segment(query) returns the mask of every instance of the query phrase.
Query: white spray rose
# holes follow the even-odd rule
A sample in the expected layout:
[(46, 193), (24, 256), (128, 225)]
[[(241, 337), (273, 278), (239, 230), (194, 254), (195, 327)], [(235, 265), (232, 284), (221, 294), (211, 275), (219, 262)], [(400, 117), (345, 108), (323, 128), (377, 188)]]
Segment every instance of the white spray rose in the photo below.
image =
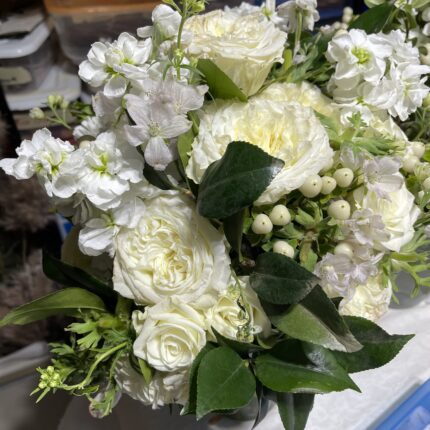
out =
[(383, 250), (400, 251), (401, 247), (409, 242), (413, 237), (415, 231), (414, 225), (420, 213), (419, 209), (414, 203), (414, 197), (403, 184), (401, 188), (389, 194), (390, 200), (380, 198), (377, 193), (370, 191), (366, 193), (363, 187), (358, 189), (353, 193), (356, 205), (358, 209), (370, 209), (374, 215), (380, 215), (382, 221), (385, 227), (384, 229), (389, 235), (388, 240), (374, 241), (374, 245), (376, 249)]
[(260, 334), (267, 337), (270, 333), (271, 329), (271, 324), (261, 305), (257, 295), (248, 283), (247, 278), (240, 280), (240, 285), (231, 285), (225, 293), (219, 296), (217, 303), (207, 311), (206, 316), (209, 331), (212, 328), (225, 337), (236, 341), (251, 342), (253, 341), (254, 334)]
[(128, 357), (124, 357), (119, 360), (115, 369), (115, 379), (122, 392), (128, 395), (132, 398), (141, 402), (146, 406), (152, 406), (153, 410), (168, 404), (175, 403), (184, 405), (188, 399), (188, 372), (177, 372), (173, 373), (155, 372), (150, 383), (146, 383), (142, 375), (135, 370), (130, 363)]
[(284, 46), (287, 38), (287, 34), (276, 28), (274, 24), (259, 13), (241, 16), (232, 12), (218, 10), (204, 14), (195, 16), (186, 21), (185, 28), (192, 33), (191, 41), (187, 48), (187, 52), (192, 56), (210, 59), (239, 86), (246, 95), (253, 95), (260, 89), (275, 62), (281, 62)]
[(176, 298), (169, 298), (152, 307), (147, 308), (145, 312), (143, 326), (140, 322), (136, 328), (141, 330), (133, 346), (134, 354), (145, 361), (154, 368), (161, 371), (171, 372), (189, 368), (197, 355), (206, 343), (205, 321), (202, 314), (184, 302)]
[(375, 277), (369, 278), (365, 284), (357, 286), (351, 298), (342, 300), (340, 304), (339, 310), (342, 315), (346, 315), (362, 317), (372, 321), (376, 321), (386, 313), (391, 299), (392, 293), (391, 284), (387, 285), (383, 285), (382, 278), (380, 275)]
[(193, 144), (189, 163), (187, 167), (187, 175), (199, 184), (205, 171), (210, 164), (222, 157), (229, 143), (235, 141), (244, 141), (256, 145), (271, 155), (285, 161), (284, 167), (258, 199), (256, 204), (269, 204), (277, 202), (282, 196), (302, 186), (308, 177), (316, 174), (332, 161), (333, 155), (325, 129), (316, 117), (312, 109), (293, 102), (276, 101), (266, 100), (264, 94), (252, 98), (247, 104), (233, 101), (218, 101), (208, 104), (200, 114), (200, 122), (199, 133)]
[(197, 303), (203, 306), (207, 297), (227, 288), (230, 275), (230, 261), (223, 237), (208, 221), (197, 214), (193, 202), (179, 193), (171, 192), (165, 195), (145, 201), (145, 210), (136, 228), (122, 228), (113, 242), (116, 252), (114, 263), (114, 287), (116, 291), (140, 304), (156, 304), (166, 297), (176, 296), (188, 303)]

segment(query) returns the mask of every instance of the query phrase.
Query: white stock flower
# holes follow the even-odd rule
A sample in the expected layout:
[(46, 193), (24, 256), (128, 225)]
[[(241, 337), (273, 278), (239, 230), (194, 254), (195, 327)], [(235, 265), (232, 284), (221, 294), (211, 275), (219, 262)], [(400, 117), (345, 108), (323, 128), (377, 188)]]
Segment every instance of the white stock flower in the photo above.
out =
[(125, 143), (120, 141), (113, 132), (106, 132), (99, 135), (96, 140), (91, 142), (83, 148), (77, 149), (73, 155), (75, 163), (71, 164), (69, 174), (75, 177), (79, 188), (80, 192), (86, 196), (91, 203), (103, 210), (119, 206), (123, 194), (130, 190), (131, 185), (140, 182), (143, 177), (143, 161), (136, 149)]
[(126, 90), (128, 82), (127, 78), (135, 78), (146, 74), (146, 68), (145, 66), (150, 56), (152, 48), (152, 39), (147, 39), (141, 42), (128, 33), (121, 33), (117, 40), (112, 43), (96, 42), (93, 44), (88, 54), (88, 59), (81, 63), (79, 67), (79, 76), (86, 82), (95, 87), (105, 86), (103, 90), (106, 95), (112, 97), (122, 96)]
[(230, 142), (243, 141), (256, 145), (271, 155), (285, 161), (285, 166), (255, 203), (260, 204), (275, 203), (284, 195), (302, 186), (308, 177), (317, 174), (333, 159), (333, 152), (329, 144), (327, 133), (311, 109), (297, 103), (274, 100), (266, 100), (264, 92), (261, 96), (252, 97), (247, 104), (233, 101), (217, 101), (207, 104), (200, 114), (199, 134), (194, 141), (187, 170), (188, 177), (199, 183), (205, 171), (210, 164), (222, 157)]
[(290, 0), (278, 6), (278, 15), (284, 20), (286, 29), (288, 32), (292, 33), (296, 31), (298, 27), (298, 13), (302, 14), (302, 29), (313, 31), (315, 22), (319, 20), (320, 16), (317, 10), (317, 0)]
[(354, 290), (352, 297), (342, 300), (339, 306), (339, 314), (362, 317), (375, 322), (387, 312), (391, 300), (392, 292), (391, 283), (384, 285), (382, 280), (382, 276), (379, 275), (374, 277), (369, 278), (365, 284), (358, 285)]
[(16, 150), (17, 158), (7, 158), (0, 160), (0, 166), (6, 173), (20, 180), (31, 178), (35, 173), (50, 197), (55, 196), (62, 198), (70, 197), (76, 190), (75, 181), (71, 178), (65, 179), (63, 172), (70, 156), (73, 152), (74, 148), (69, 142), (53, 137), (48, 129), (44, 128), (35, 132), (31, 140), (24, 140)]
[(198, 303), (204, 306), (207, 296), (216, 295), (227, 288), (230, 277), (230, 262), (223, 235), (214, 228), (209, 221), (198, 215), (192, 201), (176, 192), (170, 192), (156, 198), (145, 201), (145, 210), (136, 228), (122, 228), (115, 239), (114, 275), (113, 280), (115, 290), (125, 297), (133, 299), (137, 304), (157, 304), (164, 298), (174, 296), (188, 303)]
[(186, 49), (188, 54), (193, 57), (211, 59), (245, 94), (249, 96), (254, 94), (260, 89), (267, 77), (274, 63), (282, 61), (282, 55), (287, 35), (276, 27), (260, 13), (256, 13), (249, 15), (241, 16), (231, 12), (217, 10), (206, 14), (194, 16), (187, 20), (184, 27), (193, 34)]
[(132, 126), (125, 126), (125, 132), (130, 144), (134, 146), (138, 146), (143, 145), (145, 158), (146, 161), (157, 170), (164, 170), (169, 163), (175, 159), (175, 147), (168, 139), (174, 138), (186, 132), (191, 127), (192, 123), (188, 120), (184, 114), (177, 114), (173, 109), (173, 107), (165, 104), (160, 101), (149, 103), (137, 96), (131, 94), (126, 96), (127, 106), (128, 113), (136, 124)]
[(152, 367), (158, 370), (169, 372), (188, 369), (197, 355), (206, 343), (205, 321), (203, 315), (194, 308), (178, 298), (168, 298), (152, 307), (146, 307), (143, 324), (133, 346), (134, 355), (146, 361)]
[(362, 187), (354, 191), (353, 195), (356, 207), (363, 210), (370, 209), (374, 215), (380, 215), (385, 227), (385, 231), (389, 234), (388, 240), (374, 240), (374, 248), (381, 250), (389, 250), (399, 252), (402, 246), (408, 243), (413, 237), (415, 231), (414, 225), (420, 213), (419, 209), (414, 203), (414, 197), (403, 184), (399, 190), (390, 193), (390, 200), (380, 198), (376, 193), (371, 191), (365, 192), (365, 189)]
[(255, 334), (260, 334), (265, 338), (271, 333), (271, 323), (261, 306), (260, 302), (256, 293), (250, 286), (247, 279), (241, 279), (239, 285), (231, 285), (228, 290), (220, 295), (215, 305), (208, 309), (205, 315), (208, 326), (208, 330), (215, 329), (218, 333), (227, 338), (238, 341), (247, 342), (252, 342)]
[(336, 35), (329, 43), (326, 56), (331, 63), (335, 63), (335, 72), (332, 79), (338, 87), (346, 89), (352, 88), (358, 84), (361, 79), (368, 82), (376, 83), (381, 79), (385, 72), (386, 68), (386, 63), (385, 59), (392, 53), (392, 48), (388, 44), (384, 44), (376, 35), (367, 35), (363, 30), (353, 29), (348, 32)]
[(172, 38), (176, 36), (178, 32), (181, 20), (181, 16), (178, 11), (174, 11), (171, 7), (161, 4), (156, 6), (153, 10), (152, 14), (152, 18), (153, 26), (147, 26), (137, 29), (137, 33), (139, 37), (145, 38), (149, 37), (153, 37), (156, 31), (162, 40), (167, 40)]
[(402, 163), (397, 159), (390, 157), (377, 157), (366, 161), (365, 161), (363, 166), (364, 182), (367, 189), (376, 193), (381, 198), (390, 200), (390, 193), (400, 190), (404, 182), (403, 176), (398, 174)]
[(146, 383), (142, 375), (137, 372), (132, 366), (128, 357), (122, 357), (117, 363), (115, 370), (115, 380), (123, 393), (127, 394), (132, 398), (141, 402), (146, 406), (152, 406), (153, 410), (168, 404), (175, 403), (184, 405), (188, 399), (188, 374), (184, 372), (169, 373), (155, 372), (150, 382)]

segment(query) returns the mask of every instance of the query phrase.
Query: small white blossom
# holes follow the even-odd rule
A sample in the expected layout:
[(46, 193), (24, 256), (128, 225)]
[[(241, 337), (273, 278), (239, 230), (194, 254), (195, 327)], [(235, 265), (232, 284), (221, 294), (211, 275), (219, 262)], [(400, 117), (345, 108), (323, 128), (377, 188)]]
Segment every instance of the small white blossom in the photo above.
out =
[(377, 157), (377, 158), (366, 160), (363, 167), (364, 178), (364, 182), (368, 190), (373, 191), (381, 198), (388, 199), (389, 201), (389, 194), (400, 189), (404, 182), (404, 177), (398, 174), (401, 164), (398, 159), (387, 157)]
[(62, 175), (66, 162), (75, 148), (69, 143), (53, 137), (50, 131), (45, 128), (35, 132), (31, 140), (24, 140), (16, 150), (18, 158), (5, 158), (0, 161), (0, 167), (4, 170), (6, 174), (11, 175), (20, 180), (31, 178), (35, 173), (39, 180), (44, 187), (48, 195), (52, 197), (54, 195), (63, 198), (69, 197), (74, 193), (76, 189), (73, 181), (64, 180)]
[(176, 36), (178, 32), (181, 20), (181, 15), (170, 7), (161, 3), (153, 9), (152, 17), (153, 26), (147, 26), (137, 29), (137, 33), (139, 37), (144, 38), (153, 37), (157, 32), (163, 41), (164, 40), (170, 39)]
[(286, 30), (290, 33), (297, 31), (298, 16), (299, 12), (302, 16), (302, 30), (313, 30), (315, 22), (319, 20), (320, 16), (317, 10), (317, 0), (290, 0), (278, 6), (278, 15), (284, 19)]
[(79, 70), (79, 75), (81, 79), (93, 86), (98, 87), (105, 85), (104, 90), (105, 95), (111, 97), (116, 97), (121, 96), (125, 93), (128, 82), (128, 78), (135, 78), (144, 75), (147, 68), (145, 66), (150, 56), (152, 49), (152, 39), (147, 39), (143, 41), (139, 41), (134, 37), (127, 33), (121, 33), (118, 39), (112, 43), (95, 42), (92, 46), (88, 54), (88, 59), (81, 63)]

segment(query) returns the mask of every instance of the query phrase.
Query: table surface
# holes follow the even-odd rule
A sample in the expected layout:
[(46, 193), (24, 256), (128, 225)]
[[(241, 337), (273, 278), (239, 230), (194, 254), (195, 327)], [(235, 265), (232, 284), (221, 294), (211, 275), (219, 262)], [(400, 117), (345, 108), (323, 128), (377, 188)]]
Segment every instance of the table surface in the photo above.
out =
[[(403, 334), (416, 333), (414, 337), (394, 360), (382, 368), (354, 374), (353, 378), (362, 391), (361, 394), (350, 390), (342, 392), (316, 396), (315, 405), (308, 422), (306, 430), (370, 430), (397, 404), (419, 385), (430, 377), (430, 296), (413, 307), (405, 309), (392, 309), (378, 322), (388, 333)], [(209, 424), (204, 420), (196, 424), (194, 417), (178, 417), (176, 413), (171, 416), (168, 408), (154, 411), (125, 396), (121, 400), (111, 417), (103, 420), (97, 420), (89, 417), (87, 401), (81, 398), (70, 399), (66, 396), (58, 395), (42, 402), (38, 406), (34, 406), (34, 400), (27, 395), (34, 388), (36, 381), (34, 374), (25, 375), (24, 367), (28, 364), (34, 368), (34, 362), (31, 358), (31, 353), (43, 355), (46, 351), (38, 345), (21, 356), (0, 360), (0, 398), (1, 430), (27, 430), (35, 427), (27, 427), (37, 419), (38, 427), (48, 430), (123, 430), (133, 428), (138, 424), (140, 430), (178, 430), (218, 430), (223, 429), (250, 430), (253, 425), (224, 418), (216, 424)], [(284, 430), (274, 405), (262, 423), (257, 426), (255, 430)], [(10, 375), (15, 372), (20, 379), (10, 382)], [(9, 380), (2, 380), (8, 373), (9, 368)]]

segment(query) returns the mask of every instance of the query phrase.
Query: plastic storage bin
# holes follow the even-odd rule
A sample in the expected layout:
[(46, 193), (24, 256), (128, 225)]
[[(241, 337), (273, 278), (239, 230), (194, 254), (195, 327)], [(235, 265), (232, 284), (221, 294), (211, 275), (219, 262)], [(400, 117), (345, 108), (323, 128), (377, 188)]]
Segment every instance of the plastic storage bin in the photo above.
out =
[(113, 40), (122, 32), (126, 31), (133, 34), (137, 28), (151, 24), (152, 9), (161, 2), (156, 1), (128, 0), (44, 0), (47, 11), (53, 19), (56, 30), (59, 36), (61, 46), (65, 55), (77, 65), (85, 59), (92, 43), (99, 40)]
[(30, 90), (38, 87), (45, 78), (54, 62), (54, 52), (52, 48), (51, 26), (47, 21), (43, 21), (32, 31), (22, 38), (6, 38), (0, 39), (0, 81), (4, 88), (8, 92), (13, 91)]
[[(65, 55), (77, 65), (85, 59), (92, 43), (99, 40), (113, 40), (122, 32), (135, 33), (136, 29), (152, 23), (151, 18), (153, 8), (162, 1), (145, 0), (43, 0), (47, 10), (53, 19), (56, 30), (59, 36), (61, 46)], [(220, 8), (227, 4), (231, 6), (239, 5), (242, 0), (215, 0), (210, 2), (207, 9)]]

